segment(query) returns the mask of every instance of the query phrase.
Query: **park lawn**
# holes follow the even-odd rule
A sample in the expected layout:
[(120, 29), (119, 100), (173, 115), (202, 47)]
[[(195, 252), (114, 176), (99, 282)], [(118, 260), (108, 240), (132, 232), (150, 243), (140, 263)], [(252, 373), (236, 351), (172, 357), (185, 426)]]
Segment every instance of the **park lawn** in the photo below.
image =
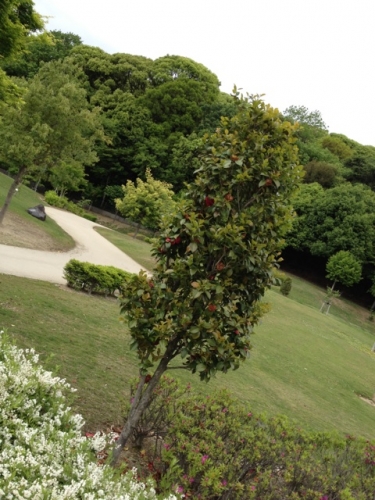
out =
[[(185, 383), (191, 382), (195, 390), (205, 393), (224, 387), (246, 404), (250, 411), (286, 414), (304, 427), (321, 430), (337, 430), (342, 433), (372, 437), (375, 408), (358, 397), (372, 398), (375, 386), (375, 354), (370, 351), (375, 338), (371, 325), (365, 328), (348, 323), (331, 315), (320, 314), (318, 306), (304, 305), (273, 290), (268, 292), (266, 298), (272, 307), (253, 337), (254, 348), (249, 359), (237, 371), (219, 375), (208, 384), (200, 382), (198, 376), (183, 370), (174, 370), (170, 373)], [(137, 373), (136, 354), (129, 350), (129, 339), (126, 328), (119, 320), (119, 310), (117, 300), (87, 295), (45, 282), (1, 275), (0, 280), (0, 328), (5, 326), (19, 346), (36, 348), (48, 370), (60, 365), (59, 373), (78, 389), (75, 408), (84, 415), (89, 429), (103, 428), (121, 421), (121, 404), (128, 395), (129, 380)], [(305, 282), (306, 297), (317, 292)]]
[(130, 257), (143, 267), (149, 271), (153, 270), (155, 264), (155, 260), (151, 255), (150, 251), (151, 249), (151, 245), (144, 241), (132, 237), (114, 230), (108, 229), (101, 227), (95, 227), (96, 231)]
[[(75, 246), (74, 240), (53, 220), (48, 216), (44, 222), (39, 220), (27, 213), (27, 209), (35, 206), (39, 204), (44, 203), (40, 195), (26, 186), (21, 185), (18, 192), (12, 198), (8, 211), (17, 218), (17, 223), (12, 238), (12, 245), (34, 248), (33, 241), (33, 229), (35, 232), (36, 245), (45, 234), (47, 240), (45, 250), (65, 251), (69, 250)], [(0, 173), (0, 207), (3, 205), (10, 186), (13, 181), (10, 177)], [(22, 233), (27, 231), (29, 234), (28, 239), (22, 238)], [(10, 214), (6, 213), (3, 225), (7, 227), (7, 218)], [(0, 244), (3, 242), (0, 234)]]

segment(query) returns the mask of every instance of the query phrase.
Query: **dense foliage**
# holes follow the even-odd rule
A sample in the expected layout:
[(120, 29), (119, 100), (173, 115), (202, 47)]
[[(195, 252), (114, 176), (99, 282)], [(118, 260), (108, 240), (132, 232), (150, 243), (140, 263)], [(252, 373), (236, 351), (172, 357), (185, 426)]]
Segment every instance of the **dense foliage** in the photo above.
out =
[[(334, 433), (308, 432), (298, 427), (283, 416), (268, 417), (261, 414), (255, 414), (224, 391), (217, 392), (209, 396), (194, 395), (189, 387), (185, 388), (169, 377), (165, 377), (154, 393), (147, 413), (134, 431), (134, 442), (147, 451), (144, 458), (150, 472), (157, 482), (158, 487), (165, 493), (175, 487), (188, 498), (211, 500), (261, 499), (270, 500), (298, 499), (317, 500), (337, 500), (372, 499), (375, 486), (375, 472), (374, 463), (375, 441), (370, 442), (350, 436), (343, 437)], [(145, 437), (156, 435), (157, 443), (147, 448)]]
[(372, 262), (375, 248), (375, 194), (369, 187), (360, 184), (354, 185), (346, 182), (326, 191), (317, 183), (302, 185), (300, 190), (294, 198), (293, 204), (298, 216), (288, 237), (288, 244), (296, 249), (304, 251), (308, 250), (313, 255), (328, 258), (340, 250), (350, 251), (362, 264)]

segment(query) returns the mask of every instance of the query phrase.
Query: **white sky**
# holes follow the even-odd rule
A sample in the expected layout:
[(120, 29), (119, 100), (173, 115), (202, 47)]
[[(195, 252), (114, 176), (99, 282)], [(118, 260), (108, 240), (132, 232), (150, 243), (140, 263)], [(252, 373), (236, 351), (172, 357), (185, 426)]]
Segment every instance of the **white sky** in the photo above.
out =
[(290, 105), (304, 105), (312, 111), (319, 110), (330, 131), (341, 133), (363, 144), (375, 145), (375, 58), (375, 0), (226, 0), (104, 0), (34, 0), (36, 10), (42, 15), (52, 16), (47, 27), (79, 35), (86, 44), (100, 47), (108, 53), (119, 52), (145, 56), (154, 59), (168, 54), (185, 56), (203, 64), (217, 75), (225, 92), (230, 92), (234, 84), (251, 94), (265, 94), (265, 100), (282, 111)]

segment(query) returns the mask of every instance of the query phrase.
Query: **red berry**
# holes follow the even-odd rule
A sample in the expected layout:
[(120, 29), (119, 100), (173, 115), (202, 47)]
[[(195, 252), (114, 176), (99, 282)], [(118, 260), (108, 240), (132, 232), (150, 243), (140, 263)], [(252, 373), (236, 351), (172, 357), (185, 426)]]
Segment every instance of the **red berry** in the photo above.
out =
[(145, 382), (146, 384), (149, 383), (152, 377), (149, 373), (145, 378)]
[(216, 305), (212, 304), (209, 304), (208, 306), (208, 310), (212, 312), (213, 312), (217, 309)]
[(214, 203), (214, 199), (213, 199), (208, 196), (205, 199), (205, 206), (208, 207), (212, 206)]

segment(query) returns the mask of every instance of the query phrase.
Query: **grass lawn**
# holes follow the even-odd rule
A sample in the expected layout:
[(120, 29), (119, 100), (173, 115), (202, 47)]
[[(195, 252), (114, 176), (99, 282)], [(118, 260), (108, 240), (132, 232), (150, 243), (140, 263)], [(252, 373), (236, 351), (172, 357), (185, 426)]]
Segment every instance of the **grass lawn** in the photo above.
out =
[(151, 248), (150, 244), (117, 231), (99, 227), (94, 228), (104, 237), (122, 251), (128, 255), (139, 264), (149, 271), (152, 271), (155, 261), (149, 252)]
[[(375, 408), (360, 399), (359, 394), (371, 399), (375, 390), (375, 354), (370, 351), (375, 339), (373, 324), (355, 325), (332, 315), (321, 314), (314, 298), (318, 291), (313, 286), (304, 281), (304, 304), (283, 296), (277, 291), (269, 291), (266, 298), (273, 308), (265, 317), (253, 338), (254, 349), (249, 360), (237, 371), (218, 376), (208, 384), (200, 382), (197, 376), (181, 370), (175, 370), (171, 373), (185, 382), (190, 382), (197, 391), (208, 393), (215, 388), (226, 387), (255, 411), (265, 411), (270, 414), (284, 413), (306, 427), (323, 430), (336, 429), (341, 432), (373, 437)], [(0, 275), (0, 328), (5, 327), (20, 346), (34, 347), (40, 353), (45, 366), (52, 369), (59, 364), (59, 373), (78, 389), (76, 407), (84, 416), (90, 429), (100, 428), (121, 420), (121, 402), (128, 397), (128, 380), (136, 374), (136, 354), (129, 351), (126, 327), (119, 322), (119, 310), (116, 300), (86, 295), (44, 282)], [(351, 315), (360, 311), (352, 306)]]
[[(13, 196), (7, 213), (0, 231), (0, 244), (3, 243), (32, 248), (39, 248), (47, 250), (54, 250), (65, 251), (73, 248), (75, 244), (73, 239), (64, 231), (49, 217), (43, 222), (39, 220), (27, 213), (27, 209), (35, 206), (44, 202), (39, 194), (25, 186), (21, 185), (18, 192)], [(0, 208), (3, 204), (7, 193), (12, 182), (12, 178), (0, 173)]]

